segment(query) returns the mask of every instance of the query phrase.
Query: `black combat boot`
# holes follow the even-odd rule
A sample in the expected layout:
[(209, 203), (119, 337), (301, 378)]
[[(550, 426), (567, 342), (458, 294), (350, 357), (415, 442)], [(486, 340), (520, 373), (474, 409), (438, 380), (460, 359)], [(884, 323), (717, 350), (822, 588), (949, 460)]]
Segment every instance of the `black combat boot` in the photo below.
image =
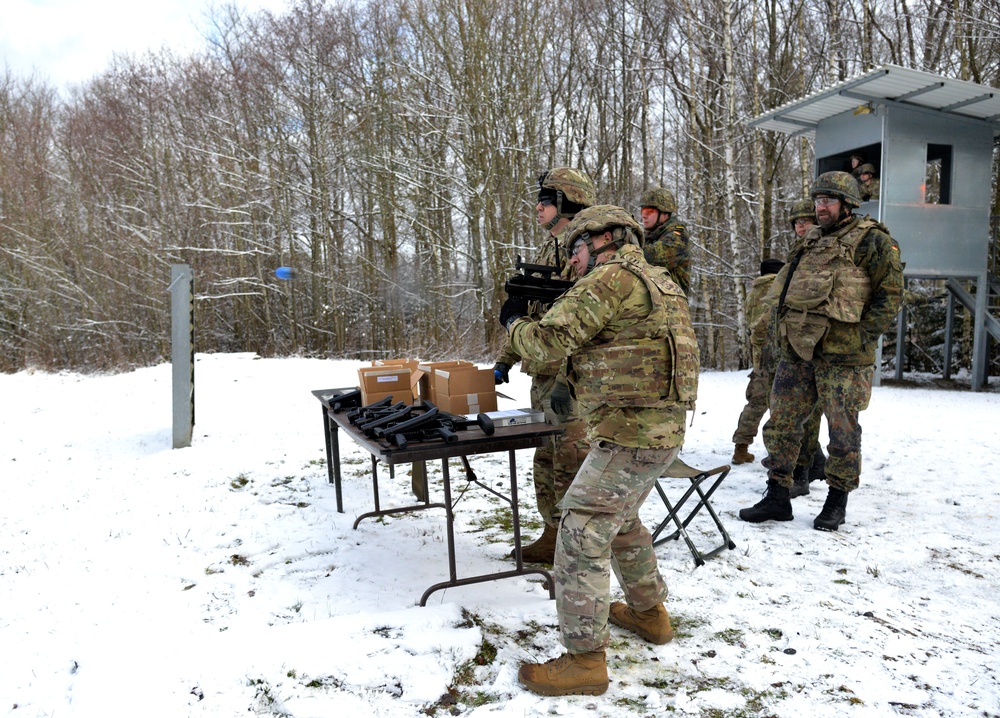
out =
[(840, 526), (845, 523), (848, 493), (830, 486), (824, 506), (820, 513), (814, 520), (814, 528), (818, 530), (837, 531)]
[(814, 454), (812, 463), (809, 472), (809, 482), (825, 480), (825, 473), (826, 457), (822, 450), (823, 449), (817, 449)]
[(772, 479), (768, 479), (767, 488), (762, 500), (753, 506), (739, 511), (739, 518), (747, 522), (758, 523), (770, 520), (783, 521), (791, 521), (793, 517), (791, 503), (789, 497), (789, 489), (782, 486)]
[(810, 494), (809, 484), (810, 482), (809, 475), (809, 467), (804, 467), (796, 466), (793, 472), (793, 485), (789, 490), (789, 499)]

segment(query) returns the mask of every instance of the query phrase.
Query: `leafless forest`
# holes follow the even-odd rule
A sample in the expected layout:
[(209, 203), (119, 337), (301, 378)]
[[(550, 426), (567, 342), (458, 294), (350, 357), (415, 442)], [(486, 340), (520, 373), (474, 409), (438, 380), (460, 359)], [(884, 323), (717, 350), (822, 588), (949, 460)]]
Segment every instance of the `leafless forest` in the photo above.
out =
[[(213, 10), (214, 28), (198, 55), (121, 57), (90, 83), (57, 89), (36, 78), (0, 74), (0, 369), (113, 369), (154, 363), (169, 357), (169, 265), (188, 262), (195, 271), (197, 350), (371, 358), (398, 355), (489, 359), (499, 340), (496, 316), (516, 254), (530, 255), (542, 238), (532, 214), (538, 173), (554, 165), (582, 166), (596, 179), (599, 200), (634, 208), (641, 191), (660, 182), (674, 191), (696, 246), (691, 300), (706, 367), (731, 368), (745, 364), (744, 290), (763, 256), (784, 255), (791, 241), (783, 215), (811, 179), (812, 150), (807, 141), (748, 130), (745, 122), (759, 113), (887, 62), (1000, 87), (1000, 3), (966, 0), (396, 0), (344, 2), (293, 0), (282, 15), (243, 13), (231, 5)], [(296, 267), (298, 278), (283, 282), (273, 275), (277, 266)]]

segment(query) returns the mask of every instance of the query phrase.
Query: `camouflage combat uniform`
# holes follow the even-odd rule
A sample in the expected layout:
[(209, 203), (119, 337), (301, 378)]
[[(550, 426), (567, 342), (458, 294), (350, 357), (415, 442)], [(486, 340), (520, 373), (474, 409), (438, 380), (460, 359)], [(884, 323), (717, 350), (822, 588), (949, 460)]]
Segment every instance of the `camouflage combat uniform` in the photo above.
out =
[(510, 326), (511, 344), (520, 355), (542, 363), (570, 356), (570, 379), (585, 418), (591, 450), (560, 505), (562, 512), (554, 569), (562, 641), (572, 655), (605, 649), (609, 639), (610, 573), (614, 568), (629, 605), (640, 611), (662, 604), (668, 591), (658, 569), (650, 535), (637, 517), (640, 506), (678, 453), (685, 434), (685, 409), (692, 405), (697, 388), (698, 352), (684, 294), (665, 272), (647, 264), (638, 245), (625, 244), (607, 262), (597, 265), (560, 298), (539, 322), (519, 319)]
[(748, 323), (752, 330), (751, 341), (752, 368), (745, 394), (746, 404), (741, 413), (732, 440), (734, 444), (751, 444), (756, 436), (761, 419), (768, 410), (771, 385), (777, 362), (775, 355), (773, 324), (771, 320), (771, 307), (766, 306), (763, 300), (774, 281), (776, 274), (768, 274), (754, 279), (746, 303), (746, 311)]
[[(557, 527), (561, 513), (558, 504), (573, 480), (589, 449), (585, 434), (585, 423), (580, 417), (574, 399), (570, 416), (555, 415), (551, 407), (551, 395), (557, 382), (567, 383), (564, 358), (553, 361), (541, 361), (523, 357), (514, 349), (508, 338), (496, 360), (511, 366), (521, 363), (521, 370), (532, 377), (530, 392), (531, 407), (537, 411), (543, 411), (548, 422), (563, 428), (566, 433), (555, 437), (546, 445), (536, 448), (533, 457), (533, 480), (538, 510), (544, 522), (551, 527)], [(574, 280), (575, 275), (562, 253), (557, 252), (557, 239), (550, 235), (533, 262), (541, 265), (561, 267), (560, 278)], [(529, 317), (537, 321), (545, 314), (546, 309), (540, 302), (530, 302)]]
[(878, 199), (880, 192), (880, 179), (872, 178), (867, 181), (859, 181), (859, 187), (861, 194), (862, 201), (868, 201)]
[(680, 286), (685, 295), (689, 293), (691, 265), (689, 239), (685, 227), (674, 214), (668, 221), (650, 230), (645, 231), (644, 246), (644, 255), (648, 264), (667, 269), (676, 283)]
[[(825, 232), (815, 226), (793, 250), (788, 264), (780, 271), (767, 297), (777, 306), (791, 267), (798, 259), (780, 315), (779, 328), (782, 356), (777, 368), (771, 394), (770, 417), (762, 432), (771, 460), (769, 477), (783, 487), (790, 487), (803, 435), (803, 426), (817, 401), (827, 418), (830, 437), (826, 474), (828, 485), (845, 493), (858, 487), (861, 468), (861, 427), (857, 417), (870, 400), (877, 341), (899, 311), (903, 283), (899, 247), (882, 224), (852, 214)], [(858, 271), (836, 267), (833, 292), (828, 291), (831, 266), (820, 259), (824, 252), (847, 252), (844, 263), (852, 262)], [(825, 292), (822, 312), (806, 309)]]
[[(746, 403), (740, 415), (732, 440), (734, 444), (751, 444), (756, 436), (762, 418), (769, 410), (772, 386), (780, 355), (780, 350), (775, 323), (774, 305), (766, 303), (765, 298), (774, 282), (776, 275), (772, 274), (755, 278), (746, 302), (746, 310), (751, 334), (752, 369), (745, 394)], [(796, 466), (804, 468), (810, 467), (817, 452), (821, 451), (818, 437), (822, 416), (822, 410), (817, 406), (809, 416), (803, 430), (803, 439)]]

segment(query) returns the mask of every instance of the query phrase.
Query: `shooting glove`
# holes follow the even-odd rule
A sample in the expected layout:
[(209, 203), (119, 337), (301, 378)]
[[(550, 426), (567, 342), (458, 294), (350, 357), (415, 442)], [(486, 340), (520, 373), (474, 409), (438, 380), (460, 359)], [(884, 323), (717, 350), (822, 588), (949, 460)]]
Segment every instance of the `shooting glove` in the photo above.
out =
[(502, 362), (496, 362), (493, 368), (495, 379), (495, 384), (508, 383), (509, 381), (509, 371), (511, 366)]
[(553, 412), (561, 419), (572, 415), (572, 401), (569, 386), (563, 382), (557, 381), (554, 385), (550, 398), (550, 404)]
[(510, 324), (517, 319), (528, 314), (528, 300), (524, 298), (514, 297), (509, 297), (502, 306), (499, 315), (499, 320), (502, 326), (509, 331)]

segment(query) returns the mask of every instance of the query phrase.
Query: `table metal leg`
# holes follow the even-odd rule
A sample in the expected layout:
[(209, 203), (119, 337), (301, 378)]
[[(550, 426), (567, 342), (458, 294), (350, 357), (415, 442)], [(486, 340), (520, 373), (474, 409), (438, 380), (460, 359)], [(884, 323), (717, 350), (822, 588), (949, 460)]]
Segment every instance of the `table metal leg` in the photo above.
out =
[(509, 497), (503, 497), (491, 488), (481, 483), (478, 479), (470, 477), (470, 481), (510, 502), (514, 533), (516, 570), (498, 572), (459, 579), (457, 575), (454, 535), (454, 518), (451, 500), (450, 478), (447, 463), (447, 459), (443, 460), (443, 469), (447, 518), (447, 539), (449, 554), (449, 581), (434, 584), (423, 593), (418, 605), (425, 606), (428, 598), (432, 593), (442, 589), (532, 574), (544, 576), (550, 599), (555, 599), (554, 581), (550, 573), (543, 569), (525, 568), (522, 561), (517, 496), (517, 482), (514, 450), (510, 450), (510, 468), (511, 492)]
[[(356, 530), (361, 521), (367, 518), (386, 516), (433, 508), (446, 508), (449, 512), (449, 527), (451, 524), (450, 501), (450, 487), (446, 475), (445, 482), (446, 503), (430, 503), (429, 499), (420, 504), (384, 510), (380, 508), (380, 500), (377, 468), (378, 460), (375, 455), (371, 455), (372, 465), (372, 480), (375, 510), (359, 515), (352, 526)], [(453, 545), (449, 550), (453, 558)], [(452, 558), (452, 566), (455, 563)]]
[(335, 488), (336, 504), (338, 513), (344, 513), (342, 491), (342, 483), (339, 444), (339, 429), (335, 422), (331, 421), (327, 409), (323, 406), (323, 422), (328, 475), (328, 483), (333, 483)]

